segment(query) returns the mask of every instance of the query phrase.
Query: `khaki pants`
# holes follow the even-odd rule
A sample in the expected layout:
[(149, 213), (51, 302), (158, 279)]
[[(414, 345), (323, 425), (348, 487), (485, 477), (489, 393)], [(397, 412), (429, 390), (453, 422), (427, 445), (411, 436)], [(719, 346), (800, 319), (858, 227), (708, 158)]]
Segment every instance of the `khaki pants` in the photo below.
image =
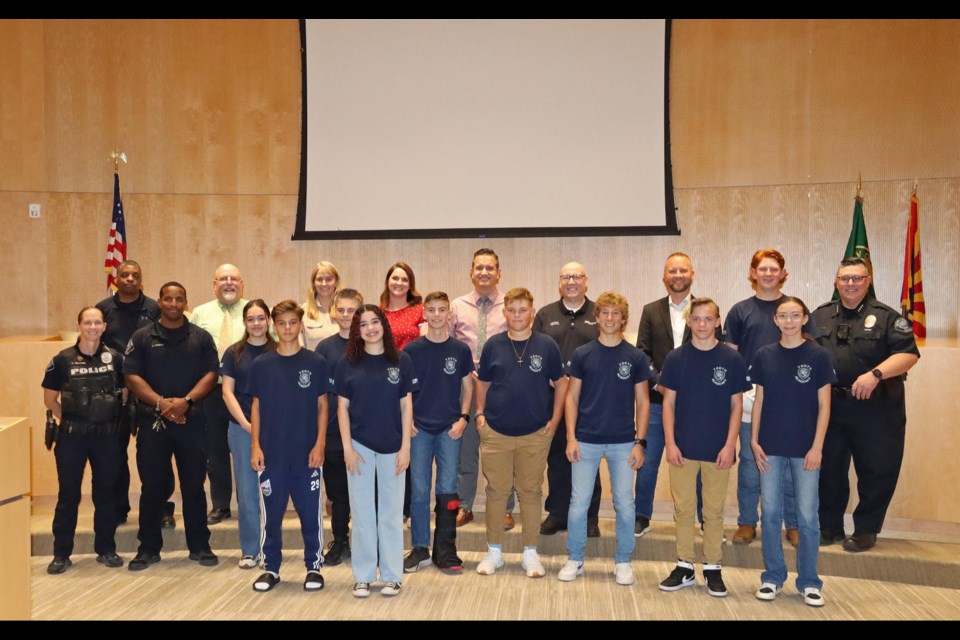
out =
[(716, 463), (685, 459), (683, 467), (669, 466), (670, 480), (675, 509), (677, 557), (688, 562), (695, 561), (694, 541), (695, 537), (696, 487), (696, 479), (698, 472), (702, 472), (702, 487), (704, 531), (703, 550), (705, 564), (719, 564), (722, 557), (723, 525), (723, 512), (730, 470), (718, 470)]
[(509, 436), (498, 433), (489, 424), (479, 429), (482, 472), (486, 480), (486, 531), (488, 544), (500, 544), (504, 533), (501, 513), (505, 513), (512, 486), (515, 487), (520, 506), (523, 542), (525, 547), (537, 547), (540, 536), (539, 530), (542, 511), (542, 486), (547, 456), (552, 438), (539, 429), (533, 433), (523, 436)]

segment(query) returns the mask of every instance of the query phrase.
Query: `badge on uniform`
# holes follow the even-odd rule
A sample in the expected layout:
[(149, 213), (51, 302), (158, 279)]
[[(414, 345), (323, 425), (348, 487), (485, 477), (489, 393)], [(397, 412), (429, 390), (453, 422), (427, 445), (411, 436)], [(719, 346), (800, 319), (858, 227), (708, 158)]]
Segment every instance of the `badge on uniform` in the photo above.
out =
[(447, 357), (444, 362), (444, 373), (449, 375), (453, 375), (456, 371), (457, 367), (457, 359), (454, 357)]
[(901, 317), (896, 320), (894, 325), (895, 329), (901, 332), (906, 333), (912, 333), (912, 323), (907, 318)]
[(101, 359), (104, 364), (110, 364), (112, 361), (112, 354), (108, 351), (104, 351), (101, 355)]
[(875, 325), (877, 320), (876, 316), (871, 314), (866, 317), (864, 321), (864, 326), (867, 331), (871, 330)]
[(617, 377), (622, 380), (629, 380), (632, 368), (632, 364), (628, 362), (621, 362), (618, 367)]
[(542, 369), (542, 357), (538, 355), (531, 355), (530, 358), (530, 367), (529, 367), (532, 372), (540, 372)]
[(795, 379), (800, 383), (806, 383), (810, 381), (812, 369), (810, 365), (802, 364), (797, 366), (797, 373)]
[(726, 376), (727, 372), (726, 368), (722, 367), (715, 367), (713, 372), (712, 383), (718, 386), (722, 386), (726, 381)]
[(301, 388), (306, 389), (310, 387), (311, 381), (312, 372), (309, 370), (301, 370), (298, 375), (298, 384)]
[(387, 377), (388, 381), (392, 384), (398, 384), (400, 380), (400, 369), (396, 367), (389, 367), (387, 370)]

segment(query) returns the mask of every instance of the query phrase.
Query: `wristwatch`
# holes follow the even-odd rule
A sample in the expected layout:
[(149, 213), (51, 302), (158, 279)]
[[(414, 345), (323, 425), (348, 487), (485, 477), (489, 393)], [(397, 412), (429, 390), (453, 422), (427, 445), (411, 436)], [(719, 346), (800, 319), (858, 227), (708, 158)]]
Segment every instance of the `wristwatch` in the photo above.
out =
[(467, 413), (461, 413), (459, 417), (465, 421), (469, 421), (469, 414)]
[(193, 399), (188, 396), (184, 396), (184, 399), (187, 405), (191, 407), (195, 404), (194, 403)]
[(878, 380), (882, 380), (883, 379), (883, 375), (879, 368), (874, 368), (871, 372)]
[(647, 440), (645, 439), (635, 439), (634, 443), (635, 445), (639, 445), (645, 450), (647, 447)]

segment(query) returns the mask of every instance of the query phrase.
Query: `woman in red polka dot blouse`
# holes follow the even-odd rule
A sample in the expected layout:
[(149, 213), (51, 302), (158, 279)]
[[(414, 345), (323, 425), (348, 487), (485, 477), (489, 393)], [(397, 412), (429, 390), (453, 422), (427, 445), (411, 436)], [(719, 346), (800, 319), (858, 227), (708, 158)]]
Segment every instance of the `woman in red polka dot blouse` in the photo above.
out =
[(410, 266), (403, 262), (397, 262), (389, 268), (386, 274), (383, 291), (380, 297), (380, 304), (390, 325), (396, 347), (399, 351), (407, 344), (420, 336), (420, 325), (424, 323), (422, 297), (416, 289), (414, 272)]

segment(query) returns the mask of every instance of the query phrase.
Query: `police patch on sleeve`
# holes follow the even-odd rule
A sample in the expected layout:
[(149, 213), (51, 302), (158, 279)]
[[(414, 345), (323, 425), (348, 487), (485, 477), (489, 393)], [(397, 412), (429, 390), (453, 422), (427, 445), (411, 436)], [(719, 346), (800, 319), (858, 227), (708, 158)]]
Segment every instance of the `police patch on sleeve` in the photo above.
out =
[(128, 355), (132, 353), (134, 349), (132, 338), (128, 341), (124, 353), (124, 355)]
[(46, 368), (47, 373), (48, 372), (53, 371), (55, 366), (54, 361), (55, 360), (51, 359), (48, 364)]
[(894, 324), (894, 328), (898, 331), (905, 333), (910, 333), (912, 330), (912, 323), (906, 318), (901, 317), (896, 320)]

